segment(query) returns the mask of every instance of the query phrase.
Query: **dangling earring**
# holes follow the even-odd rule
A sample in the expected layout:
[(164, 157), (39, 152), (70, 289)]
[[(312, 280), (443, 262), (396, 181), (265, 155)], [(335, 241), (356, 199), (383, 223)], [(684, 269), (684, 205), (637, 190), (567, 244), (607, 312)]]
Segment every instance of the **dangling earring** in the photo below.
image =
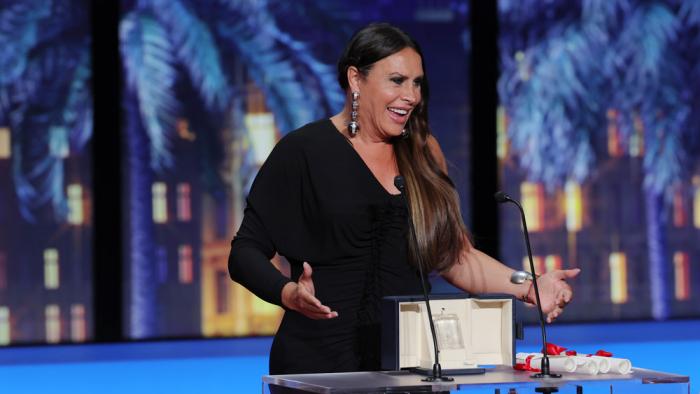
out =
[(408, 138), (409, 134), (408, 130), (404, 128), (401, 133), (401, 138), (406, 139)]
[(352, 105), (351, 120), (348, 126), (349, 133), (351, 137), (354, 137), (357, 133), (359, 129), (359, 125), (357, 121), (357, 117), (358, 115), (357, 110), (359, 106), (358, 100), (359, 98), (359, 92), (355, 91), (352, 94)]

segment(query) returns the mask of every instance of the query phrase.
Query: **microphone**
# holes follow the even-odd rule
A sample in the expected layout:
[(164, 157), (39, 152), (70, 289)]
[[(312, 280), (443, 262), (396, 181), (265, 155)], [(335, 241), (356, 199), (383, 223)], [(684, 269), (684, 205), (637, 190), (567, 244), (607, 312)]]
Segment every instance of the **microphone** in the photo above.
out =
[[(423, 269), (424, 264), (420, 255), (416, 254), (417, 263), (419, 270), (424, 299), (426, 305), (433, 343), (435, 360), (432, 371), (432, 375), (421, 380), (426, 382), (443, 381), (453, 381), (453, 377), (443, 376), (441, 366), (439, 362), (439, 352), (435, 328), (430, 305), (426, 282), (426, 278)], [(411, 237), (411, 241), (416, 246), (418, 244), (414, 226), (412, 221), (410, 208), (405, 194), (405, 184), (404, 179), (400, 174), (394, 178), (394, 186), (401, 192), (407, 211), (408, 224)]]
[(501, 191), (497, 191), (494, 196), (497, 202), (502, 203), (510, 202), (514, 204), (519, 208), (522, 222), (532, 278), (529, 278), (525, 275), (515, 275), (511, 276), (511, 282), (517, 284), (522, 283), (527, 279), (532, 279), (535, 291), (536, 303), (540, 322), (543, 347), (540, 372), (530, 376), (533, 378), (560, 378), (562, 374), (556, 374), (550, 373), (550, 367), (549, 358), (547, 354), (547, 346), (545, 322), (541, 305), (540, 296), (536, 277), (528, 231), (524, 211), (520, 203)]

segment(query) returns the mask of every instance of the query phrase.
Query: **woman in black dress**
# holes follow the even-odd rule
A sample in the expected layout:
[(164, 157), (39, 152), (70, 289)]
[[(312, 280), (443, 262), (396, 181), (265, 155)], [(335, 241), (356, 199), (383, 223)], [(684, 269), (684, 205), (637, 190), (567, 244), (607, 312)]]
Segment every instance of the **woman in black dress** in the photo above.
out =
[[(529, 302), (535, 298), (529, 283), (514, 286), (509, 279), (513, 270), (479, 251), (471, 245), (460, 213), (457, 193), (447, 173), (444, 157), (437, 142), (430, 132), (427, 120), (428, 88), (420, 47), (407, 34), (389, 24), (372, 24), (357, 32), (350, 41), (338, 64), (338, 81), (348, 96), (343, 111), (329, 119), (318, 120), (286, 135), (275, 147), (258, 174), (248, 197), (243, 222), (233, 242), (229, 262), (231, 277), (265, 300), (284, 307), (286, 311), (273, 343), (270, 356), (270, 374), (337, 372), (379, 369), (379, 302), (383, 296), (421, 294), (421, 285), (415, 261), (419, 255), (427, 266), (426, 272), (434, 270), (455, 286), (471, 293), (507, 293)], [(559, 315), (573, 294), (565, 279), (574, 277), (579, 270), (559, 270), (544, 274), (538, 279), (544, 310), (550, 321)], [(418, 241), (415, 247), (409, 247), (406, 203), (393, 181), (399, 174), (405, 179), (407, 200)], [(285, 256), (290, 263), (293, 280), (282, 275), (269, 261), (275, 253)]]

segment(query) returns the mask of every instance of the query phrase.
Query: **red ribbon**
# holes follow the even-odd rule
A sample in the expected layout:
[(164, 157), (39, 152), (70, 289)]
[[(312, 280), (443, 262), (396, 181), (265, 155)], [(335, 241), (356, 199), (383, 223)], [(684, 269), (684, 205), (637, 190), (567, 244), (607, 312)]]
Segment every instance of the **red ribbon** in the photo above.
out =
[(559, 355), (563, 353), (568, 349), (552, 343), (547, 343), (546, 349), (546, 353), (549, 355)]
[[(551, 343), (547, 343), (546, 351), (548, 355), (561, 355), (563, 354), (569, 356), (574, 356), (578, 354), (576, 350), (568, 350), (567, 348)], [(602, 349), (597, 351), (594, 355), (604, 357), (612, 357), (613, 354), (610, 352)], [(590, 356), (592, 355), (587, 355)]]
[(525, 358), (525, 363), (518, 363), (517, 362), (513, 369), (525, 371), (539, 372), (541, 370), (537, 368), (536, 368), (531, 365), (531, 363), (532, 359), (536, 356), (530, 355)]
[[(567, 348), (551, 343), (546, 343), (546, 351), (548, 355), (561, 355), (574, 356), (578, 354), (576, 350), (568, 350)], [(532, 359), (536, 356), (530, 355), (525, 358), (525, 363), (516, 363), (513, 369), (524, 371), (540, 372), (540, 368), (536, 368), (531, 365)], [(608, 357), (612, 357), (612, 353), (602, 349), (593, 354), (586, 355), (587, 357), (594, 356)]]

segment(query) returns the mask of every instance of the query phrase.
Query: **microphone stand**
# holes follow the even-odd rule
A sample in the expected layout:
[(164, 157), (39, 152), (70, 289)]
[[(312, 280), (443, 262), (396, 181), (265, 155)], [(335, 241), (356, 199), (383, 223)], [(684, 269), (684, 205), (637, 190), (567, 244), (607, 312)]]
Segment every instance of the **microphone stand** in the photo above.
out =
[[(421, 380), (426, 382), (445, 381), (453, 381), (454, 378), (442, 375), (442, 370), (439, 361), (439, 351), (437, 341), (436, 332), (432, 315), (426, 283), (426, 278), (423, 269), (423, 264), (422, 257), (418, 254), (416, 254), (417, 263), (419, 270), (423, 292), (424, 300), (426, 307), (433, 341), (435, 362), (434, 362), (431, 376), (428, 376)], [(411, 236), (411, 242), (417, 247), (417, 239), (414, 226), (411, 217), (411, 213), (405, 193), (405, 185), (403, 177), (399, 175), (395, 177), (394, 184), (401, 193), (407, 210), (407, 214), (409, 229)]]
[(547, 354), (547, 344), (545, 322), (540, 299), (540, 295), (536, 277), (528, 231), (524, 211), (520, 203), (513, 199), (502, 191), (498, 191), (494, 196), (497, 202), (502, 203), (510, 202), (514, 204), (519, 208), (521, 216), (521, 220), (524, 232), (530, 267), (534, 289), (535, 289), (536, 303), (539, 316), (543, 346), (542, 352), (543, 356), (541, 360), (541, 372), (531, 375), (532, 378), (560, 378), (562, 374), (554, 374), (550, 372), (550, 367), (549, 358)]

